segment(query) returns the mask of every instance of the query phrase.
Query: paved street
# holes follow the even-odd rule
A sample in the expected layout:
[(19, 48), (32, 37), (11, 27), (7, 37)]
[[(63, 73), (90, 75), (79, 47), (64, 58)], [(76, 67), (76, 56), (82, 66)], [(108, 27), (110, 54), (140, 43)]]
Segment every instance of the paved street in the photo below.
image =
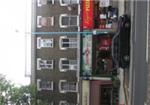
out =
[[(148, 74), (147, 87), (147, 105), (150, 105), (150, 61), (149, 63), (150, 59), (150, 53), (148, 56), (148, 61), (149, 59), (148, 64)], [(149, 49), (148, 54), (150, 51), (150, 27), (149, 28), (148, 35), (148, 44), (147, 42), (148, 46), (148, 51)], [(148, 15), (149, 20), (148, 24), (149, 22), (149, 25), (150, 26), (150, 13)], [(148, 7), (149, 11), (147, 12), (150, 12), (150, 2), (149, 3)]]
[(133, 12), (130, 14), (133, 16), (132, 25), (133, 23), (132, 30), (132, 36), (133, 54), (132, 58), (133, 62), (132, 61), (132, 66), (131, 70), (133, 70), (132, 73), (132, 78), (130, 80), (132, 79), (132, 83), (131, 94), (132, 92), (130, 99), (131, 97), (131, 105), (144, 105), (145, 99), (146, 101), (147, 78), (147, 68), (148, 70), (146, 59), (146, 44), (147, 26), (147, 2), (145, 1), (134, 1), (133, 6)]

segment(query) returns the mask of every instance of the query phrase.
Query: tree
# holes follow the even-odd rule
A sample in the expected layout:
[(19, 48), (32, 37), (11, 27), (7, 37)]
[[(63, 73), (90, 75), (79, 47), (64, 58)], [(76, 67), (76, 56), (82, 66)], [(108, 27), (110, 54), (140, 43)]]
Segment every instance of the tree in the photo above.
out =
[(36, 87), (32, 85), (22, 86), (18, 87), (14, 85), (16, 84), (12, 84), (11, 81), (6, 80), (5, 76), (1, 74), (0, 75), (0, 105), (11, 105), (9, 104), (14, 105), (35, 105), (36, 99), (36, 93), (37, 95)]
[(16, 105), (34, 105), (36, 100), (36, 88), (34, 86), (30, 85), (26, 86), (22, 86), (18, 88), (16, 87), (12, 89), (11, 102)]
[(7, 80), (4, 78), (6, 77), (0, 74), (0, 105), (7, 105), (9, 102), (9, 100), (11, 96), (11, 90), (14, 85), (10, 83), (11, 82)]
[(0, 105), (49, 105), (49, 104), (48, 100), (37, 99), (37, 90), (35, 85), (30, 85), (17, 87), (16, 85), (11, 83), (11, 81), (8, 81), (5, 77), (4, 75), (0, 74)]

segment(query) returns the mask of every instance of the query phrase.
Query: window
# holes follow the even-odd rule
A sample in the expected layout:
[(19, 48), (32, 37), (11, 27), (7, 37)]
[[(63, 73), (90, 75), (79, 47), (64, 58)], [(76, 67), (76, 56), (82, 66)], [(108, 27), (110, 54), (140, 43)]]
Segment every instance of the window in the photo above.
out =
[(59, 105), (76, 105), (78, 104), (69, 103), (66, 101), (61, 101), (60, 100)]
[(79, 17), (77, 15), (73, 15), (61, 14), (59, 18), (59, 23), (61, 28), (66, 28), (70, 27), (79, 26)]
[(36, 100), (37, 104), (38, 105), (39, 105), (41, 104), (41, 100), (43, 104), (44, 102), (44, 105), (54, 105), (54, 102), (52, 101), (40, 99), (36, 99), (37, 101)]
[(54, 0), (37, 0), (37, 6), (40, 6), (50, 4), (54, 4)]
[(53, 60), (42, 60), (41, 58), (37, 58), (37, 70), (46, 69), (53, 69)]
[(53, 81), (49, 81), (45, 80), (37, 79), (37, 89), (38, 91), (45, 90), (53, 90)]
[(61, 36), (59, 41), (59, 45), (61, 50), (66, 50), (68, 48), (77, 48), (77, 38), (67, 38), (67, 36)]
[(48, 17), (37, 16), (37, 27), (39, 28), (43, 27), (54, 26), (54, 16)]
[(66, 58), (60, 58), (59, 65), (59, 67), (60, 71), (64, 72), (68, 70), (77, 70), (78, 68), (77, 60), (69, 60)]
[(112, 97), (111, 98), (112, 94), (112, 89), (111, 85), (101, 85), (100, 94), (100, 100), (101, 100), (100, 104), (103, 105), (111, 105)]
[(78, 91), (77, 88), (78, 90), (77, 86), (78, 88), (77, 82), (68, 82), (65, 80), (60, 80), (59, 83), (59, 90), (61, 93), (72, 92), (77, 92)]
[(75, 4), (79, 4), (79, 0), (60, 0), (60, 5), (62, 6), (66, 6)]
[(54, 38), (45, 38), (37, 37), (37, 49), (46, 48), (53, 48), (53, 42), (54, 44), (53, 39)]

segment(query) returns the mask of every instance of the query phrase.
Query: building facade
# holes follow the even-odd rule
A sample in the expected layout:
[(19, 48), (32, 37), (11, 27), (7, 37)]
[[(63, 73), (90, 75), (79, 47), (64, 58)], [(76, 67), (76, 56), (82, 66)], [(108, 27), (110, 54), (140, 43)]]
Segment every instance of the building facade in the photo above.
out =
[[(79, 1), (77, 0), (32, 0), (32, 64), (31, 79), (31, 83), (36, 84), (38, 92), (37, 97), (37, 104), (39, 99), (45, 102), (49, 103), (49, 105), (65, 105), (63, 104), (72, 105), (77, 105), (79, 102), (79, 90), (78, 86), (79, 82), (79, 50), (78, 52), (79, 46), (78, 33), (67, 35), (66, 32), (76, 32), (80, 31), (79, 24)], [(44, 33), (49, 32), (49, 35)], [(55, 34), (52, 33), (55, 32)]]
[[(82, 0), (81, 5), (82, 5), (82, 9), (81, 30), (86, 33), (83, 33), (81, 36), (82, 51), (81, 56), (81, 64), (80, 75), (82, 79), (81, 81), (82, 85), (81, 91), (82, 105), (119, 105), (118, 100), (118, 91), (117, 87), (119, 83), (116, 83), (119, 81), (114, 80), (115, 75), (116, 76), (114, 68), (111, 49), (112, 47), (112, 39), (116, 31), (116, 29), (115, 31), (118, 14), (117, 3), (112, 0)], [(117, 86), (114, 86), (114, 82), (115, 84)]]
[[(31, 79), (31, 83), (36, 84), (38, 92), (37, 97), (37, 104), (39, 99), (48, 103), (51, 105), (117, 105), (116, 98), (113, 97), (114, 92), (113, 81), (112, 82), (113, 63), (111, 54), (111, 50), (112, 38), (115, 33), (109, 33), (114, 27), (114, 21), (116, 21), (117, 15), (117, 9), (112, 7), (112, 3), (111, 0), (32, 0), (32, 64)], [(102, 2), (107, 1), (109, 2)]]

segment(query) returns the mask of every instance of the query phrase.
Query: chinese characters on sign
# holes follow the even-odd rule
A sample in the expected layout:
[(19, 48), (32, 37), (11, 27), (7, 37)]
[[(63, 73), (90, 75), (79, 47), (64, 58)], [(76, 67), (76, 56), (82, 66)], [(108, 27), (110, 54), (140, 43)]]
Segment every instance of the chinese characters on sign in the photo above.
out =
[(92, 29), (93, 27), (93, 23), (94, 25), (93, 20), (93, 0), (84, 0), (83, 3), (83, 29)]

